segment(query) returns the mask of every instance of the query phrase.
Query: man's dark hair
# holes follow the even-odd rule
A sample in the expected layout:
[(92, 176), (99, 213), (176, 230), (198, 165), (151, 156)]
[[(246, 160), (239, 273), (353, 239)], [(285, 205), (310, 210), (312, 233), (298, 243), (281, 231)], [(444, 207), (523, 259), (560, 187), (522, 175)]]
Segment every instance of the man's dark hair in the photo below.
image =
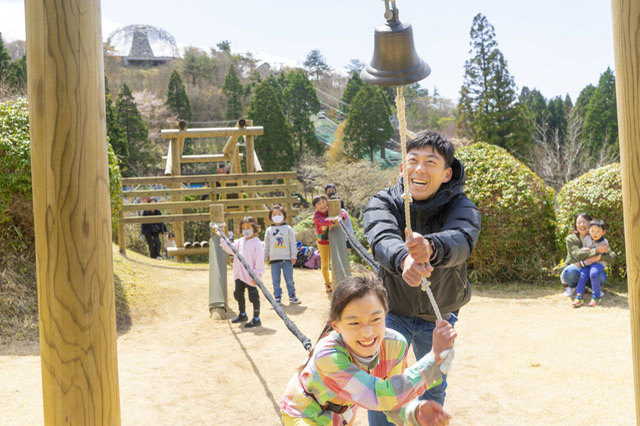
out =
[(602, 220), (596, 219), (590, 220), (589, 227), (595, 226), (599, 227), (604, 231), (606, 231), (606, 225), (604, 221)]
[(407, 141), (406, 148), (407, 153), (414, 149), (419, 149), (430, 146), (434, 148), (445, 160), (445, 168), (451, 167), (453, 163), (455, 150), (450, 141), (443, 135), (437, 132), (425, 130), (417, 133), (415, 137)]

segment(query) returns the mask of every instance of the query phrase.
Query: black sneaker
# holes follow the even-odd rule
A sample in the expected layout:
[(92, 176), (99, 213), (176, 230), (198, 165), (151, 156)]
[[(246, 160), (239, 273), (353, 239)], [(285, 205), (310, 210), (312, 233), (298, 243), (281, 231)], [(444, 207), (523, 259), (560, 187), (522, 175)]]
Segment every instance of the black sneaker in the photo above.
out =
[(242, 327), (247, 328), (252, 328), (256, 327), (261, 326), (261, 320), (256, 318), (253, 318), (253, 319)]
[(238, 323), (248, 321), (248, 317), (247, 317), (246, 313), (243, 313), (239, 315), (230, 321), (233, 323)]
[(279, 304), (281, 304), (281, 296), (278, 296), (274, 297), (275, 301)]
[(290, 304), (301, 304), (301, 301), (295, 296), (293, 296), (289, 298), (289, 299)]

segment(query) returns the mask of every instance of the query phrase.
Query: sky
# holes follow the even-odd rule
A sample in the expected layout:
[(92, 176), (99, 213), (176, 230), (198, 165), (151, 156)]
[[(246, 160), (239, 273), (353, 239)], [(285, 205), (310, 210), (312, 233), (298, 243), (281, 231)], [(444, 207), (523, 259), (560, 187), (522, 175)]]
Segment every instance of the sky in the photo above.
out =
[[(548, 99), (569, 94), (574, 102), (582, 89), (589, 84), (597, 85), (599, 77), (608, 67), (614, 69), (611, 3), (604, 0), (481, 0), (432, 1), (428, 0), (396, 0), (401, 21), (412, 25), (417, 53), (431, 68), (431, 75), (419, 83), (431, 91), (436, 87), (441, 96), (457, 101), (463, 80), (465, 60), (469, 58), (470, 28), (475, 15), (482, 13), (494, 27), (497, 41), (519, 90), (524, 86), (537, 89)], [(384, 2), (380, 0), (340, 0), (318, 1), (296, 0), (245, 0), (241, 2), (213, 0), (184, 0), (180, 2), (163, 0), (108, 0), (101, 3), (103, 41), (117, 28), (133, 24), (146, 24), (162, 28), (173, 35), (179, 47), (194, 46), (208, 49), (224, 39), (229, 41), (233, 52), (251, 52), (271, 62), (276, 68), (283, 64), (300, 66), (311, 49), (319, 49), (333, 70), (342, 72), (352, 58), (367, 64), (372, 58), (374, 28), (384, 23)], [(25, 40), (24, 5), (22, 0), (0, 0), (0, 31), (5, 41)]]

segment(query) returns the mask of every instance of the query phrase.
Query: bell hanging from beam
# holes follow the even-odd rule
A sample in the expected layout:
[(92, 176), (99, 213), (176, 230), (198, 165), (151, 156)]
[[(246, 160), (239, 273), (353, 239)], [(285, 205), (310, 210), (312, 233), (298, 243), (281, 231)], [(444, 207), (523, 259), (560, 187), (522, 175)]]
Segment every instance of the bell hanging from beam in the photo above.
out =
[(385, 0), (385, 16), (387, 23), (376, 28), (374, 38), (374, 51), (372, 61), (361, 72), (361, 78), (368, 83), (381, 86), (400, 86), (417, 82), (427, 77), (431, 71), (430, 67), (419, 58), (414, 45), (412, 28), (410, 24), (404, 24), (399, 21), (398, 10), (395, 5), (395, 0)]

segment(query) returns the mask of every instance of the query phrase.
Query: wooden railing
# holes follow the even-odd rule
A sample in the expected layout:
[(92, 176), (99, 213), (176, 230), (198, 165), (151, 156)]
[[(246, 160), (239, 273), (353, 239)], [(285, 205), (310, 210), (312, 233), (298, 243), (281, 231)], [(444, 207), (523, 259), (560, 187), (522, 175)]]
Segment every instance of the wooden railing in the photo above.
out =
[[(161, 222), (179, 224), (190, 221), (209, 221), (210, 217), (209, 209), (211, 204), (224, 204), (224, 215), (229, 227), (238, 235), (240, 219), (245, 216), (268, 219), (269, 207), (274, 204), (282, 204), (292, 218), (298, 211), (292, 206), (298, 199), (291, 195), (298, 187), (296, 172), (273, 172), (268, 173), (222, 174), (183, 176), (138, 177), (122, 179), (123, 190), (121, 194), (123, 205), (118, 224), (120, 252), (126, 253), (124, 225), (132, 224), (157, 223)], [(163, 215), (141, 216), (138, 213), (144, 210), (160, 210)], [(152, 197), (161, 200), (153, 203), (141, 203), (142, 197)], [(196, 196), (197, 200), (183, 200), (184, 197)], [(192, 213), (182, 213), (186, 209), (197, 209)], [(221, 186), (229, 183), (236, 186)]]

